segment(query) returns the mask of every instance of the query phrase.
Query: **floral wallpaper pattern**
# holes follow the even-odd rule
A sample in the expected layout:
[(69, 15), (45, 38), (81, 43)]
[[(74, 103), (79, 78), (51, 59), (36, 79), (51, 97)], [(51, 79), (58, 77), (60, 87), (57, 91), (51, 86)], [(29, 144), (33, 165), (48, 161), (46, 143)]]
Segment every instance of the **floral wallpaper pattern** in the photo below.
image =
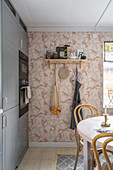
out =
[[(65, 44), (69, 44), (72, 51), (76, 53), (76, 49), (81, 48), (84, 50), (84, 54), (87, 58), (87, 61), (83, 62), (81, 69), (77, 66), (79, 71), (82, 75), (81, 83), (82, 85), (80, 91), (82, 103), (90, 104), (95, 106), (99, 111), (100, 115), (104, 114), (104, 110), (102, 106), (102, 86), (103, 88), (102, 80), (103, 72), (102, 68), (103, 52), (103, 41), (113, 41), (113, 33), (75, 32), (50, 33), (42, 32), (29, 32), (29, 60), (30, 64), (29, 69), (30, 69), (29, 74), (29, 80), (31, 88), (32, 93), (32, 97), (30, 101), (29, 110), (29, 138), (30, 142), (75, 142), (75, 132), (70, 129), (71, 111), (74, 89), (73, 83), (71, 79), (75, 72), (76, 64), (68, 64), (64, 65), (69, 69), (69, 77), (64, 80), (60, 79), (58, 75), (59, 68), (63, 67), (63, 65), (56, 65), (57, 71), (57, 77), (58, 83), (57, 81), (59, 91), (60, 99), (60, 104), (62, 108), (61, 114), (55, 115), (50, 112), (50, 99), (54, 82), (55, 76), (54, 72), (55, 68), (55, 64), (51, 65), (51, 69), (49, 69), (48, 63), (44, 61), (46, 50), (50, 50), (55, 51), (57, 46), (64, 46)], [(109, 113), (111, 113), (111, 110), (109, 110)]]

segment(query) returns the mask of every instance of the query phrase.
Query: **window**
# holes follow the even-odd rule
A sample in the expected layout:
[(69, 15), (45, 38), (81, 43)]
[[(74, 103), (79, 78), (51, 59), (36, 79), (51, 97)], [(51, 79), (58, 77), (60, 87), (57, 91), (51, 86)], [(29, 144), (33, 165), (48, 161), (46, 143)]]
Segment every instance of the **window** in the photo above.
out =
[(104, 44), (104, 48), (103, 63), (103, 106), (104, 108), (106, 104), (108, 108), (113, 108), (113, 42), (107, 41), (105, 41)]

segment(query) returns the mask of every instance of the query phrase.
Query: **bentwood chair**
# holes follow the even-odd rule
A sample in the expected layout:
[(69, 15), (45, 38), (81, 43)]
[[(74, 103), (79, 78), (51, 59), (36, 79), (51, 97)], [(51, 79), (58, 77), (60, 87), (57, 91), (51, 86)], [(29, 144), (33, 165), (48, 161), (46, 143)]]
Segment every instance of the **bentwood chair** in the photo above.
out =
[[(106, 148), (108, 143), (112, 141), (113, 141), (113, 133), (102, 133), (98, 135), (94, 137), (94, 138), (92, 142), (93, 151), (95, 156), (96, 161), (98, 169), (99, 170), (113, 170), (113, 163), (111, 163), (109, 158), (107, 152), (111, 152), (113, 155), (113, 152), (109, 150)], [(97, 150), (96, 143), (98, 139), (103, 138), (104, 137), (109, 137), (103, 142), (102, 147), (102, 151), (104, 156), (106, 160), (106, 162), (104, 162), (101, 166), (100, 158), (99, 160), (99, 155)]]
[[(81, 113), (80, 112), (82, 108), (86, 108), (90, 111), (91, 115), (92, 118), (94, 116), (94, 112), (97, 117), (99, 115), (98, 111), (94, 106), (86, 104), (80, 104), (82, 105), (78, 105), (74, 110), (74, 115), (76, 126), (77, 128), (78, 122), (78, 117), (81, 122), (82, 120)], [(81, 148), (83, 145), (83, 140), (80, 136), (76, 130), (76, 134), (77, 146), (77, 150), (75, 163), (74, 170), (76, 170), (78, 160), (79, 154), (80, 150), (81, 152)], [(91, 153), (92, 157), (91, 162), (92, 170), (94, 169), (95, 164), (93, 152)], [(101, 153), (101, 150), (100, 151)]]

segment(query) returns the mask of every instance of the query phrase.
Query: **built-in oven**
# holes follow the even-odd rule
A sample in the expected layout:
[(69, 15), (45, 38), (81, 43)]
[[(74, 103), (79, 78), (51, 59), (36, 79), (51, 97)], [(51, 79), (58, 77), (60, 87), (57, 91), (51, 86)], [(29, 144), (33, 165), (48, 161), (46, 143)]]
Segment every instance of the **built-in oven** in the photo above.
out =
[(26, 89), (29, 84), (28, 81), (28, 57), (20, 51), (19, 52), (19, 117), (20, 117), (25, 114), (28, 110), (28, 103), (26, 101)]

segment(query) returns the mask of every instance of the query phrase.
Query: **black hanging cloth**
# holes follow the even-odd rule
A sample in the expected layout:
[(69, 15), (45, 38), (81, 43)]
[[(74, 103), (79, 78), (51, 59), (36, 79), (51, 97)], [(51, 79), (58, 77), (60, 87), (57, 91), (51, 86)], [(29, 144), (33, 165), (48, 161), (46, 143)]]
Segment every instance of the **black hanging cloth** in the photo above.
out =
[[(73, 129), (73, 131), (76, 127), (76, 125), (74, 117), (74, 111), (75, 107), (81, 104), (80, 94), (79, 90), (81, 86), (80, 82), (77, 81), (77, 76), (78, 72), (76, 68), (76, 80), (75, 84), (76, 82), (74, 96), (73, 100), (72, 111), (71, 120), (70, 129)], [(78, 111), (79, 107), (76, 112), (78, 122), (80, 122), (80, 120), (78, 115)], [(82, 108), (80, 111), (81, 118), (83, 119)]]

